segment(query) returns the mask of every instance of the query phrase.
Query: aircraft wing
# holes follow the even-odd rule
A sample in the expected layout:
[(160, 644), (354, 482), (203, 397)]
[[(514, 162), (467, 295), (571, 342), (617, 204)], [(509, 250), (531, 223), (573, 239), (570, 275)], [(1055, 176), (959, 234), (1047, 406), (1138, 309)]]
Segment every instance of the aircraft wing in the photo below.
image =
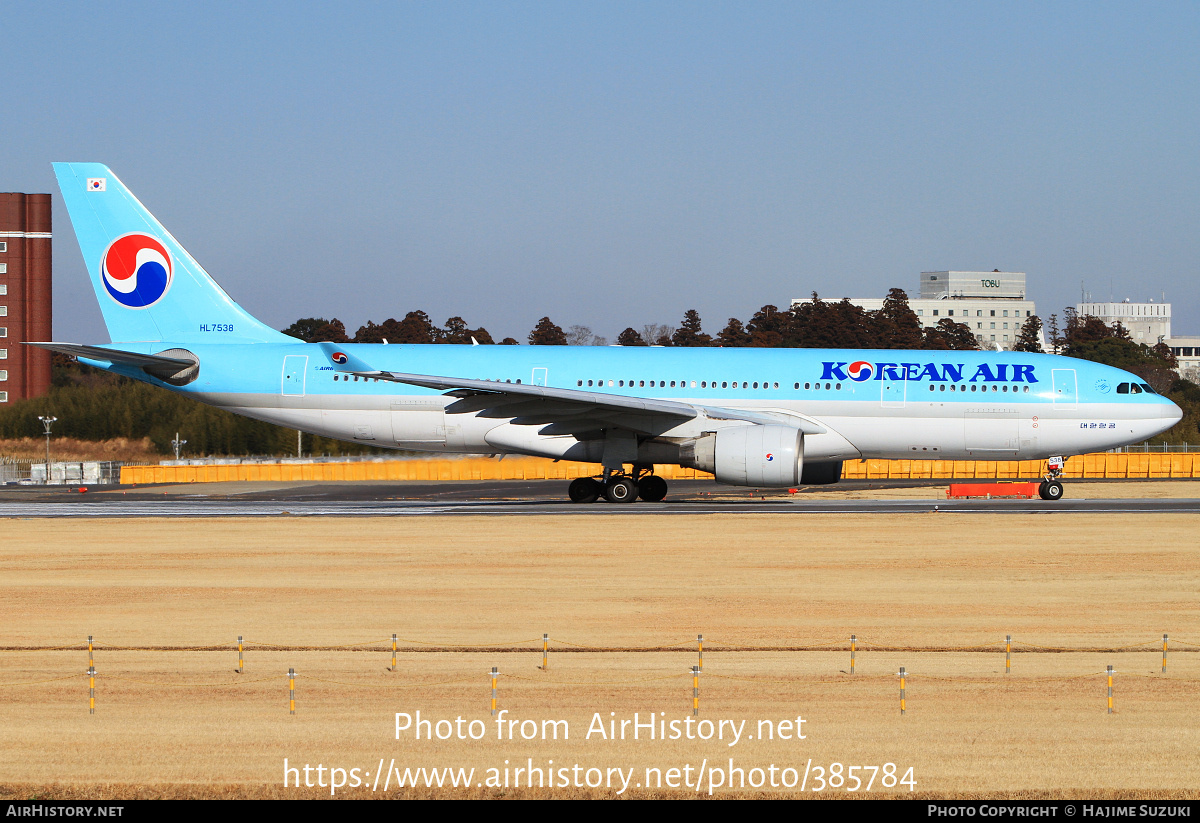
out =
[(476, 412), (481, 417), (510, 418), (515, 425), (542, 425), (544, 434), (567, 434), (616, 425), (655, 435), (683, 421), (702, 416), (712, 419), (742, 421), (761, 425), (782, 423), (799, 428), (807, 434), (825, 433), (825, 428), (800, 417), (667, 400), (525, 384), (386, 371), (376, 369), (333, 343), (320, 343), (336, 371), (442, 391), (459, 399), (445, 408), (448, 414)]

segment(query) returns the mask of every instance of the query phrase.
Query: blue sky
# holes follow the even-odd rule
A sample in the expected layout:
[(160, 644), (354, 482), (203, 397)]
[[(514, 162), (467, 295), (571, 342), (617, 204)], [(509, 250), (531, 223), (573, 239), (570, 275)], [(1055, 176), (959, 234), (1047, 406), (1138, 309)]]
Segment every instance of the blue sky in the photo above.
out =
[[(883, 296), (894, 285), (915, 293), (920, 270), (1024, 270), (1042, 318), (1079, 300), (1081, 284), (1097, 299), (1170, 300), (1175, 334), (1200, 333), (1200, 7), (1193, 3), (690, 3), (9, 4), (0, 27), (2, 190), (57, 192), (49, 163), (58, 160), (106, 162), (239, 303), (279, 328), (302, 316), (338, 316), (350, 329), (420, 308), (440, 324), (454, 313), (500, 337), (524, 338), (542, 315), (613, 338), (627, 326), (677, 322), (688, 308), (698, 308), (707, 331), (798, 296)], [(55, 335), (82, 342), (107, 340), (64, 210), (55, 212)]]

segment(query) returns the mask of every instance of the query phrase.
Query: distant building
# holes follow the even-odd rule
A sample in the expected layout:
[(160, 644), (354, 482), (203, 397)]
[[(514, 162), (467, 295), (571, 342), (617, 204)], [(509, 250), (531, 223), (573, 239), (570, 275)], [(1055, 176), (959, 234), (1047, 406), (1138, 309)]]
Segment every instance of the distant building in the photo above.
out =
[(45, 194), (0, 193), (0, 405), (45, 394), (49, 390), (51, 378), (50, 352), (21, 344), (25, 341), (52, 340), (52, 310), (51, 195)]
[(1163, 341), (1171, 350), (1177, 361), (1177, 370), (1181, 377), (1195, 383), (1200, 383), (1200, 337), (1195, 336), (1167, 338)]
[(1120, 302), (1083, 302), (1077, 305), (1077, 312), (1080, 317), (1091, 316), (1099, 319), (1109, 326), (1119, 322), (1127, 331), (1134, 342), (1153, 346), (1171, 336), (1171, 304), (1164, 302), (1156, 303), (1152, 301), (1143, 303), (1134, 303), (1127, 300)]
[[(1026, 299), (1025, 272), (996, 272), (941, 271), (920, 273), (919, 297), (909, 299), (909, 304), (924, 326), (933, 327), (945, 318), (967, 325), (983, 345), (1008, 350), (1012, 348), (1026, 319), (1036, 314), (1035, 302)], [(850, 298), (850, 302), (870, 311), (882, 308), (884, 300), (880, 298)], [(810, 302), (810, 299), (793, 299), (792, 305)]]

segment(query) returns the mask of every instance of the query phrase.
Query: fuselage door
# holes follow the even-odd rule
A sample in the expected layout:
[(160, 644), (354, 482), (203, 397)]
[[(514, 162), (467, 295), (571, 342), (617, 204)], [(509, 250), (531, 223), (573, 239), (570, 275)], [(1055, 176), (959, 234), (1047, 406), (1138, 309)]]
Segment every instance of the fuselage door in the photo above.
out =
[(548, 368), (544, 367), (536, 367), (532, 369), (531, 384), (537, 386), (548, 386)]
[(1055, 408), (1072, 409), (1077, 408), (1077, 388), (1076, 369), (1052, 369), (1052, 381), (1054, 393), (1054, 404)]
[(304, 355), (286, 355), (284, 361), (281, 382), (281, 395), (286, 396), (305, 396), (305, 376), (308, 357)]

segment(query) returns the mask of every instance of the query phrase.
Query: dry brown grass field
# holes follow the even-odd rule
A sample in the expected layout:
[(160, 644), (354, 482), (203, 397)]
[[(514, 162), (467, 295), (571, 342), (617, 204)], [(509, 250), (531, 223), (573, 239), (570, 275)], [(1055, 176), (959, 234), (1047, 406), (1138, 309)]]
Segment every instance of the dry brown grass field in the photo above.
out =
[[(613, 797), (628, 778), (623, 796), (708, 796), (728, 797), (797, 795), (807, 769), (806, 796), (824, 779), (823, 796), (849, 796), (849, 767), (897, 766), (922, 797), (1199, 797), (1200, 567), (1195, 537), (1200, 518), (1187, 515), (940, 515), (772, 515), (84, 520), (0, 519), (0, 794), (6, 797), (328, 797), (330, 788), (284, 786), (284, 760), (328, 785), (331, 767), (347, 770), (339, 797), (422, 796)], [(698, 717), (724, 729), (725, 739), (609, 740), (587, 732), (594, 719), (688, 721), (697, 633), (706, 638)], [(373, 781), (383, 768), (475, 768), (469, 788), (398, 788)], [(395, 738), (396, 712), (428, 719), (478, 721), (481, 740)], [(498, 703), (518, 740), (497, 739), (488, 671), (500, 669)], [(96, 636), (96, 712), (88, 714), (86, 635)], [(871, 795), (914, 796), (877, 772)], [(543, 721), (566, 720), (570, 739), (541, 740)], [(1107, 713), (1105, 666), (1116, 668), (1114, 714)], [(767, 727), (792, 736), (799, 715), (805, 739), (759, 739)], [(288, 714), (287, 668), (296, 668), (296, 715)], [(897, 671), (907, 670), (907, 713), (901, 717)], [(235, 674), (237, 635), (246, 637), (245, 673)], [(1014, 638), (1013, 673), (1004, 674), (1004, 635)], [(1162, 633), (1171, 633), (1167, 674), (1160, 673)], [(513, 773), (531, 764), (556, 785), (537, 789), (537, 774)], [(397, 672), (389, 671), (391, 633), (400, 637)], [(849, 675), (848, 638), (859, 636), (855, 674)], [(551, 636), (550, 666), (541, 670), (541, 634)], [(730, 723), (742, 722), (742, 738), (730, 746)]]
[[(117, 438), (100, 441), (91, 441), (72, 438), (54, 437), (51, 442), (51, 458), (55, 461), (120, 461), (133, 463), (156, 462), (164, 457), (154, 449), (149, 438), (137, 439)], [(0, 439), (0, 456), (21, 460), (41, 461), (45, 459), (45, 439), (25, 437), (17, 439)]]

